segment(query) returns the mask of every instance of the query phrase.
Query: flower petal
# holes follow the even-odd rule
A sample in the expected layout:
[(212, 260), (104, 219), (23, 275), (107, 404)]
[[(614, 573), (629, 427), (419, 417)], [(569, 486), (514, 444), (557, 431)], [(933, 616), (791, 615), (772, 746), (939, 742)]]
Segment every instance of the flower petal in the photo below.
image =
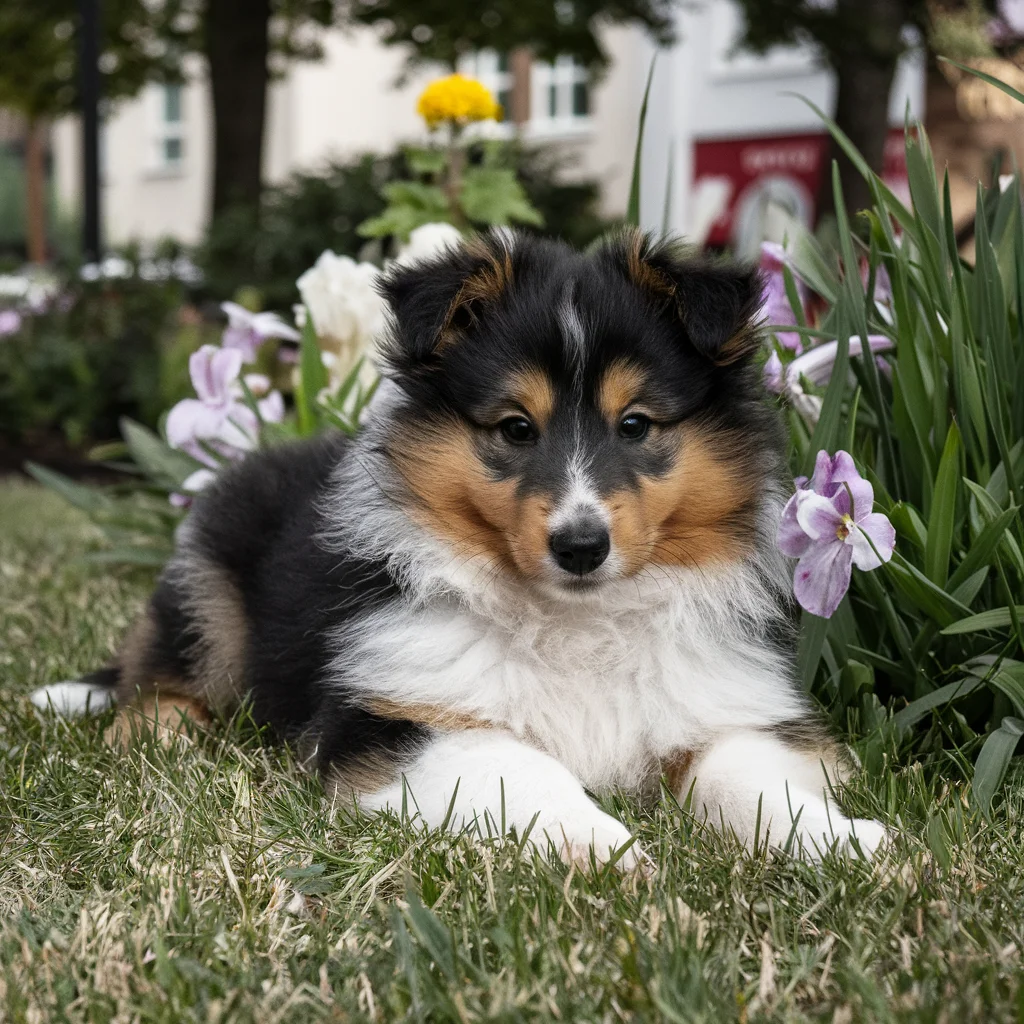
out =
[(201, 401), (194, 399), (186, 399), (177, 403), (169, 412), (166, 424), (167, 443), (173, 448), (182, 449), (189, 442), (199, 437), (213, 436), (219, 428), (223, 413)]
[(804, 554), (811, 543), (811, 539), (807, 535), (797, 521), (796, 511), (800, 492), (798, 491), (788, 501), (783, 511), (777, 535), (777, 543), (781, 552), (788, 557), (799, 557)]
[(891, 559), (895, 544), (895, 529), (883, 513), (873, 513), (858, 519), (845, 542), (851, 549), (854, 564), (862, 571), (871, 571)]
[(794, 593), (799, 604), (808, 612), (829, 619), (837, 609), (849, 587), (853, 554), (852, 548), (836, 539), (834, 542), (814, 544), (798, 562), (794, 576)]
[(832, 483), (833, 463), (832, 458), (826, 450), (820, 450), (817, 455), (814, 470), (810, 482), (810, 488), (819, 495), (831, 496), (834, 492)]
[(216, 474), (209, 469), (200, 469), (189, 475), (181, 484), (181, 489), (185, 492), (192, 494), (197, 493), (211, 484), (216, 478)]
[(763, 379), (766, 389), (775, 394), (781, 394), (784, 389), (784, 372), (783, 365), (777, 352), (773, 350), (763, 368)]
[(837, 539), (838, 532), (843, 523), (843, 516), (837, 509), (833, 500), (809, 491), (802, 491), (797, 494), (796, 519), (801, 529), (812, 541)]
[(279, 423), (283, 421), (285, 413), (285, 407), (283, 397), (279, 391), (273, 390), (257, 403), (260, 416), (265, 423)]

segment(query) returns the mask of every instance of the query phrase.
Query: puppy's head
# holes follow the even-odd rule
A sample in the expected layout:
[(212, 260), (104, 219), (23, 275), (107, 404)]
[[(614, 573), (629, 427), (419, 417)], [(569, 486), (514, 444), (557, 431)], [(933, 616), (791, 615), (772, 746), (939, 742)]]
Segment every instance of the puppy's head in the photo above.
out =
[(479, 238), (428, 263), (393, 271), (384, 288), (394, 316), (386, 353), (389, 374), (404, 395), (386, 432), (385, 451), (407, 486), (413, 516), (456, 547), (456, 557), (483, 558), (495, 572), (507, 572), (551, 594), (580, 594), (614, 580), (680, 566), (697, 569), (742, 559), (755, 543), (756, 515), (766, 475), (775, 471), (774, 431), (749, 362), (759, 342), (757, 315), (762, 285), (755, 270), (713, 264), (632, 233), (590, 255), (579, 254), (560, 243), (496, 234)]

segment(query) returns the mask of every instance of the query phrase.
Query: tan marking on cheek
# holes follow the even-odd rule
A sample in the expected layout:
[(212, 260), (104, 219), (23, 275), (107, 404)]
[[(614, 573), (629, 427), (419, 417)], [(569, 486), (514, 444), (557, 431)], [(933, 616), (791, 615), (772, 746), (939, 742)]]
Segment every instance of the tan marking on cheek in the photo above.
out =
[(553, 413), (555, 402), (555, 395), (552, 383), (546, 374), (539, 370), (532, 369), (517, 373), (509, 381), (508, 390), (512, 399), (517, 402), (527, 411), (534, 422), (542, 431), (547, 427)]
[(610, 365), (603, 375), (598, 387), (598, 406), (605, 419), (610, 423), (614, 424), (630, 403), (636, 400), (646, 382), (646, 377), (639, 367), (624, 360), (617, 360)]
[(420, 442), (405, 444), (400, 452), (393, 453), (396, 464), (417, 499), (412, 515), (432, 532), (455, 543), (458, 557), (466, 559), (476, 556), (488, 558), (494, 565), (516, 570), (530, 578), (540, 573), (540, 562), (547, 552), (547, 504), (539, 498), (517, 499), (515, 480), (494, 481), (477, 456), (471, 436), (463, 425), (454, 423), (443, 431), (436, 431)]
[[(742, 454), (743, 440), (714, 435), (699, 427), (681, 427), (674, 466), (662, 477), (641, 477), (637, 488), (613, 493), (608, 502), (612, 517), (612, 540), (630, 572), (638, 572), (644, 564), (676, 565), (693, 568), (737, 561), (746, 555), (752, 546), (754, 527), (752, 505), (756, 484)], [(730, 453), (730, 443), (738, 449)]]

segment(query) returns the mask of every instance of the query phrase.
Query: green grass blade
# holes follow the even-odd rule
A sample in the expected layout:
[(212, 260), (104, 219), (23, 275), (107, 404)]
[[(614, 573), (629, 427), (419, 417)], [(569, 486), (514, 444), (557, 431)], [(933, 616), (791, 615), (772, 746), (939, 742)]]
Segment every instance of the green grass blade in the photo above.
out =
[(642, 149), (649, 99), (657, 55), (651, 61), (639, 117), (638, 132), (633, 163), (630, 192), (626, 215), (626, 224), (636, 227), (640, 226), (640, 200)]

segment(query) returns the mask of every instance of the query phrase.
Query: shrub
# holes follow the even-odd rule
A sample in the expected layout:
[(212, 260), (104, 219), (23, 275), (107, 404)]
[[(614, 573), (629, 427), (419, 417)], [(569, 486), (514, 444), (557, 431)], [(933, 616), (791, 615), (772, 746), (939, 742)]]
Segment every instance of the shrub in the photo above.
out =
[[(5, 276), (9, 294), (0, 299), (0, 306), (17, 327), (0, 337), (0, 436), (11, 443), (26, 443), (57, 430), (72, 447), (117, 435), (119, 418), (125, 415), (154, 424), (162, 410), (181, 391), (180, 370), (172, 371), (179, 313), (189, 288), (174, 275), (175, 259), (169, 255), (141, 262), (133, 252), (131, 260), (115, 256), (94, 271), (96, 279), (38, 282), (16, 275)], [(19, 282), (34, 290), (32, 295), (16, 295)], [(145, 269), (150, 279), (138, 272)]]
[[(381, 214), (386, 207), (380, 191), (386, 183), (412, 178), (404, 150), (385, 156), (365, 155), (346, 163), (332, 163), (318, 173), (295, 173), (283, 184), (265, 189), (258, 226), (245, 211), (230, 211), (212, 223), (196, 257), (204, 273), (206, 293), (219, 299), (236, 294), (243, 287), (257, 287), (263, 307), (286, 312), (295, 300), (295, 281), (327, 249), (354, 256), (364, 251), (368, 241), (356, 231), (363, 221)], [(600, 188), (594, 180), (566, 180), (566, 172), (571, 170), (569, 158), (552, 149), (508, 143), (506, 162), (513, 167), (529, 199), (544, 218), (544, 233), (560, 236), (578, 246), (586, 246), (610, 226), (599, 214)], [(470, 146), (469, 163), (479, 163), (484, 156), (481, 147)], [(392, 248), (392, 240), (386, 238), (383, 245)]]

